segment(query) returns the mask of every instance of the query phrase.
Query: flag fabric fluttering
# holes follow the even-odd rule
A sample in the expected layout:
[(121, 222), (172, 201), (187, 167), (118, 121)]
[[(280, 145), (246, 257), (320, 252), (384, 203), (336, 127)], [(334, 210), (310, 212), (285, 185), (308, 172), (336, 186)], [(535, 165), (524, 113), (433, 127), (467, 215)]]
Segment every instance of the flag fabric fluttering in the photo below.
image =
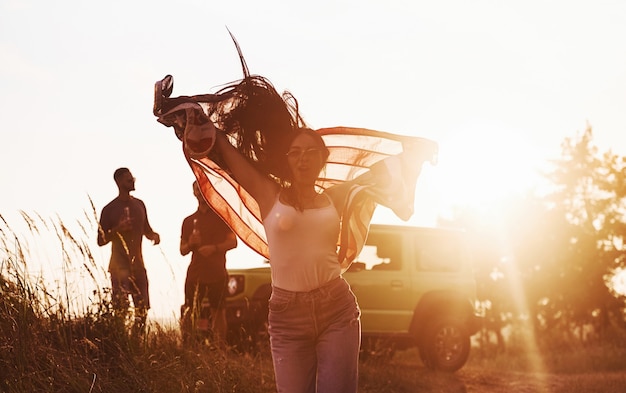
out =
[[(176, 136), (182, 141), (183, 153), (200, 186), (203, 195), (210, 206), (233, 230), (243, 243), (265, 258), (271, 258), (259, 208), (256, 202), (220, 162), (220, 155), (211, 152), (215, 137), (214, 133), (224, 131), (230, 143), (237, 148), (243, 144), (248, 147), (248, 156), (272, 174), (285, 170), (278, 161), (271, 161), (285, 146), (281, 146), (291, 130), (298, 127), (301, 119), (297, 113), (293, 117), (285, 111), (280, 118), (268, 118), (263, 114), (286, 105), (267, 80), (258, 76), (250, 76), (244, 66), (244, 79), (240, 83), (215, 94), (191, 96), (170, 97), (174, 79), (169, 75), (155, 83), (155, 98), (153, 112), (159, 122), (174, 129)], [(343, 127), (330, 127), (316, 130), (322, 137), (330, 153), (326, 165), (316, 183), (318, 191), (349, 181), (351, 185), (341, 217), (340, 237), (337, 241), (339, 260), (344, 272), (356, 258), (365, 243), (370, 222), (377, 204), (389, 207), (398, 217), (406, 221), (413, 213), (415, 186), (424, 162), (437, 163), (438, 143), (428, 139), (361, 128)], [(242, 110), (253, 111), (260, 123), (241, 123), (233, 120), (233, 113)], [(252, 133), (241, 133), (247, 129)]]
[[(365, 242), (370, 222), (375, 209), (378, 204), (388, 207), (400, 218), (406, 221), (413, 215), (414, 195), (417, 179), (424, 161), (435, 163), (438, 148), (436, 143), (427, 139), (392, 134), (363, 128), (335, 127), (316, 130), (323, 138), (330, 152), (327, 164), (316, 184), (320, 191), (337, 184), (361, 177), (360, 181), (351, 188), (342, 216), (342, 225), (338, 241), (339, 259), (343, 270), (347, 269), (358, 255)], [(237, 181), (209, 157), (191, 158), (188, 151), (184, 149), (185, 156), (209, 205), (217, 212), (247, 246), (266, 258), (270, 258), (266, 237), (257, 203)]]

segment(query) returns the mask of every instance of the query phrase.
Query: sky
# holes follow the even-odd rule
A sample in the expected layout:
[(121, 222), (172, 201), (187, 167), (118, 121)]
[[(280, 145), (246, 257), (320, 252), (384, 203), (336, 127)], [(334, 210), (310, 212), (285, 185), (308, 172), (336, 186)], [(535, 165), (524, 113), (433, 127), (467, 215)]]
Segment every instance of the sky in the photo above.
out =
[[(488, 205), (498, 198), (532, 189), (541, 181), (536, 172), (550, 159), (559, 157), (561, 142), (591, 126), (599, 149), (626, 155), (626, 2), (619, 0), (557, 0), (329, 1), (161, 1), (0, 0), (0, 152), (0, 214), (20, 232), (19, 210), (71, 222), (92, 213), (91, 201), (97, 212), (118, 194), (112, 175), (116, 167), (129, 167), (137, 179), (135, 195), (146, 203), (151, 224), (161, 235), (161, 245), (143, 244), (155, 315), (174, 314), (182, 302), (184, 278), (188, 259), (178, 254), (181, 222), (197, 208), (191, 187), (193, 177), (172, 129), (157, 123), (152, 113), (153, 85), (168, 73), (174, 76), (174, 96), (208, 93), (243, 76), (229, 29), (238, 40), (251, 73), (266, 76), (279, 91), (288, 90), (299, 100), (301, 113), (311, 128), (339, 126), (361, 127), (433, 139), (440, 147), (437, 166), (426, 165), (417, 186), (416, 211), (410, 225), (434, 225), (438, 216), (445, 216), (453, 205)], [(228, 266), (257, 264), (261, 259), (242, 247), (228, 253)], [(95, 235), (89, 240), (96, 260), (106, 270), (110, 248), (96, 246)], [(43, 247), (42, 253), (51, 271), (58, 271), (58, 250)], [(374, 221), (397, 222), (381, 208)]]

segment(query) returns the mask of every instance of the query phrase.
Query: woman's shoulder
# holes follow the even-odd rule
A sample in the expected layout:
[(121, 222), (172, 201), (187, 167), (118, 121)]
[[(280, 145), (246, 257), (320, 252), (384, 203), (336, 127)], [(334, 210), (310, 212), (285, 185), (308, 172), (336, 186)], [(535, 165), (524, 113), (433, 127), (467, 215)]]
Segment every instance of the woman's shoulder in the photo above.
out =
[(331, 200), (333, 204), (334, 204), (338, 211), (342, 211), (345, 201), (347, 195), (349, 191), (355, 184), (351, 182), (345, 182), (333, 186), (328, 188), (324, 192)]

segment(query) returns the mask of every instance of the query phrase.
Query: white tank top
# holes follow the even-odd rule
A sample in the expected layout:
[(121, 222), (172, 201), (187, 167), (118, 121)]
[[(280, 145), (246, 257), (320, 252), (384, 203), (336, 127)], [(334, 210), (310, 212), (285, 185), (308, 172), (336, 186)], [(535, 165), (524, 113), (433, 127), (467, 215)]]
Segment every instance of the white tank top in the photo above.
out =
[(298, 212), (294, 207), (281, 203), (278, 198), (271, 210), (263, 222), (269, 246), (272, 283), (276, 287), (290, 291), (303, 292), (315, 289), (335, 278), (340, 276), (341, 270), (337, 254), (337, 244), (340, 227), (340, 221), (339, 216), (332, 202), (326, 207), (307, 209)]

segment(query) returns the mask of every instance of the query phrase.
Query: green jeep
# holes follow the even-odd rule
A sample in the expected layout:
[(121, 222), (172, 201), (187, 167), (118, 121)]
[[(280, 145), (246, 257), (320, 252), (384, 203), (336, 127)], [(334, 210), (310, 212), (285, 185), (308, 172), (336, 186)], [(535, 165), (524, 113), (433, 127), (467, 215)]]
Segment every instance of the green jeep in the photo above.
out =
[[(470, 348), (470, 337), (477, 332), (480, 324), (480, 316), (476, 308), (476, 287), (470, 255), (462, 231), (434, 228), (425, 228), (372, 224), (365, 246), (358, 258), (344, 274), (357, 298), (362, 314), (362, 356), (390, 355), (397, 349), (417, 347), (423, 363), (429, 368), (442, 371), (453, 372), (461, 368), (468, 359)], [(248, 344), (253, 346), (266, 332), (269, 297), (271, 293), (269, 265), (261, 268), (229, 270), (229, 297), (227, 301), (227, 315), (229, 326), (229, 338), (234, 345)]]

